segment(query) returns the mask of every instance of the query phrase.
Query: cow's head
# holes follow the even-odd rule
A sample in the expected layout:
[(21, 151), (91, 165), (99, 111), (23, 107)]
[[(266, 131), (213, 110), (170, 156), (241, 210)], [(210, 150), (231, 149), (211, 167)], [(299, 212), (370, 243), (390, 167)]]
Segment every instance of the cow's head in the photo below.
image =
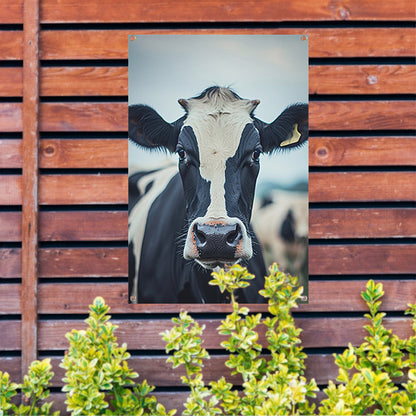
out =
[(248, 225), (250, 220), (256, 181), (259, 171), (259, 157), (263, 152), (268, 153), (278, 149), (297, 147), (308, 139), (308, 106), (304, 104), (293, 105), (284, 110), (270, 125), (254, 117), (253, 112), (260, 101), (242, 99), (228, 88), (211, 87), (195, 98), (178, 100), (187, 113), (183, 117), (172, 123), (168, 123), (153, 109), (144, 105), (129, 105), (129, 138), (140, 145), (149, 148), (164, 148), (171, 152), (177, 152), (179, 159), (179, 169), (183, 184), (187, 213), (188, 228), (183, 255), (185, 259), (193, 259), (206, 268), (229, 265), (244, 259), (250, 259), (253, 253), (252, 243)]

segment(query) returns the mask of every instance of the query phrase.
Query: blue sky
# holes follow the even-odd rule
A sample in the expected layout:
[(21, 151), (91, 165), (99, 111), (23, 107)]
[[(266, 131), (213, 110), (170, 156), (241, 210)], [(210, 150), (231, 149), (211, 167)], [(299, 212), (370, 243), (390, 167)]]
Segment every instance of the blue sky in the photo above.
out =
[[(308, 40), (302, 40), (302, 35), (140, 35), (129, 38), (129, 104), (141, 103), (152, 106), (170, 123), (183, 115), (183, 110), (177, 102), (178, 98), (187, 98), (197, 95), (211, 85), (229, 86), (244, 99), (259, 99), (260, 103), (255, 112), (256, 116), (266, 122), (271, 122), (290, 104), (308, 101)], [(303, 146), (300, 150), (279, 153), (272, 156), (263, 155), (261, 159), (261, 168), (258, 181), (276, 181), (281, 184), (288, 185), (308, 180), (308, 146)], [(148, 151), (139, 149), (134, 145), (129, 144), (129, 167), (151, 168), (154, 164), (164, 163), (166, 156), (162, 153), (156, 153), (155, 159)]]

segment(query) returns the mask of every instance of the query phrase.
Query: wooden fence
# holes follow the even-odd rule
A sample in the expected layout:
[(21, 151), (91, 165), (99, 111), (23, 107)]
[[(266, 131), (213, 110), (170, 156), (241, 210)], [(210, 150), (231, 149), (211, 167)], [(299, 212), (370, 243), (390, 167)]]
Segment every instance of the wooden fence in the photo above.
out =
[[(387, 312), (386, 324), (403, 337), (411, 334), (409, 318), (402, 315), (407, 303), (416, 301), (416, 209), (415, 64), (414, 3), (410, 0), (387, 2), (367, 0), (226, 1), (208, 0), (153, 1), (77, 0), (12, 0), (0, 2), (0, 335), (0, 368), (18, 382), (34, 357), (52, 357), (55, 372), (53, 394), (59, 408), (64, 408), (61, 390), (63, 371), (57, 366), (68, 344), (64, 336), (71, 328), (81, 328), (89, 305), (97, 294), (104, 297), (118, 326), (119, 342), (127, 342), (132, 355), (131, 366), (157, 388), (157, 395), (169, 408), (179, 406), (185, 396), (178, 373), (167, 365), (159, 332), (171, 326), (170, 319), (181, 307), (173, 305), (127, 305), (127, 34), (193, 33), (304, 34), (309, 35), (310, 59), (310, 304), (301, 306), (295, 314), (297, 324), (303, 328), (302, 341), (309, 356), (307, 374), (323, 386), (337, 375), (331, 352), (362, 341), (365, 306), (359, 295), (369, 277), (383, 282), (386, 293), (382, 309)], [(212, 305), (193, 305), (188, 307), (199, 320), (206, 324), (205, 347), (216, 352), (205, 368), (206, 379), (215, 379), (225, 372), (224, 357), (215, 330), (228, 307)]]

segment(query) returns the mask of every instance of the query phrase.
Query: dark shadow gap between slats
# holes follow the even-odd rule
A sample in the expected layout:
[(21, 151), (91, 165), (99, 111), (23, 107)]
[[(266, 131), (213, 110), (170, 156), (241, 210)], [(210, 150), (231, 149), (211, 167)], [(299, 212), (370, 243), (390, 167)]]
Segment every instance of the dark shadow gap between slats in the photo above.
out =
[(318, 21), (264, 22), (197, 22), (159, 23), (155, 22), (149, 23), (41, 23), (41, 30), (139, 30), (155, 30), (196, 29), (268, 29), (291, 28), (295, 29), (324, 28), (414, 28), (414, 22), (410, 21), (348, 21)]

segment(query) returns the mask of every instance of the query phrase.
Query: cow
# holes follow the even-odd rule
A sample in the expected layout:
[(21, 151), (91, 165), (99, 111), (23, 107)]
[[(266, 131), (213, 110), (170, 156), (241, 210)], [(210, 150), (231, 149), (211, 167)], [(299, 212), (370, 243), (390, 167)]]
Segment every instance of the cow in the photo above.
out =
[(255, 207), (253, 216), (252, 225), (255, 232), (259, 239), (263, 249), (266, 265), (277, 261), (281, 270), (287, 273), (298, 276), (300, 285), (306, 286), (307, 282), (308, 254), (308, 193), (304, 192), (273, 189), (263, 196), (261, 206)]
[(259, 171), (259, 161), (261, 153), (270, 153), (280, 149), (291, 149), (302, 145), (308, 139), (308, 105), (300, 103), (290, 105), (271, 123), (263, 122), (253, 114), (260, 101), (244, 99), (228, 88), (213, 85), (194, 98), (177, 100), (185, 112), (183, 116), (171, 123), (167, 122), (151, 107), (141, 104), (129, 105), (129, 139), (141, 147), (149, 149), (161, 149), (178, 155), (178, 173), (173, 167), (147, 172), (136, 172), (129, 176), (129, 295), (131, 302), (152, 303), (227, 303), (230, 299), (226, 293), (222, 294), (218, 288), (208, 285), (212, 271), (239, 263), (247, 267), (256, 277), (247, 288), (237, 291), (238, 300), (243, 303), (261, 303), (263, 299), (258, 292), (263, 288), (266, 271), (260, 245), (250, 225), (256, 181)]

